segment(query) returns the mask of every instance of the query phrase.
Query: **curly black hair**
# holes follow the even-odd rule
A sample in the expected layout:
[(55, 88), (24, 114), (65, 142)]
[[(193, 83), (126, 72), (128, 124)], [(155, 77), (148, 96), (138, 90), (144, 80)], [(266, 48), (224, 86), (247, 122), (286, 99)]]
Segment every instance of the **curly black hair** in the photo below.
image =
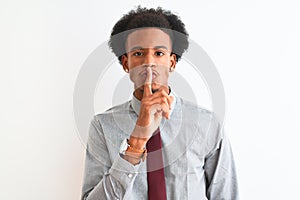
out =
[(165, 10), (160, 7), (156, 8), (157, 9), (151, 8), (149, 9), (138, 6), (136, 10), (132, 10), (127, 14), (123, 15), (123, 16), (114, 26), (111, 33), (109, 42), (108, 43), (113, 52), (118, 58), (121, 64), (122, 55), (126, 54), (125, 45), (127, 38), (128, 34), (132, 32), (132, 30), (139, 28), (148, 27), (155, 27), (159, 28), (165, 32), (170, 36), (172, 43), (172, 51), (176, 56), (176, 62), (178, 62), (181, 57), (183, 53), (188, 47), (188, 34), (183, 23), (177, 15), (173, 14), (169, 11)]

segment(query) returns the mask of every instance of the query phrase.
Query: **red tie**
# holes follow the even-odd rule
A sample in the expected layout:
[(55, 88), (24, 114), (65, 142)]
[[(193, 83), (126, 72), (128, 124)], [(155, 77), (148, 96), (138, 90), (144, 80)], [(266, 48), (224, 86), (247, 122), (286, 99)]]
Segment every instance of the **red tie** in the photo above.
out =
[(148, 192), (148, 200), (166, 200), (166, 187), (164, 174), (164, 170), (162, 152), (162, 144), (159, 127), (154, 133), (152, 137), (149, 140), (146, 145), (147, 153), (147, 170)]

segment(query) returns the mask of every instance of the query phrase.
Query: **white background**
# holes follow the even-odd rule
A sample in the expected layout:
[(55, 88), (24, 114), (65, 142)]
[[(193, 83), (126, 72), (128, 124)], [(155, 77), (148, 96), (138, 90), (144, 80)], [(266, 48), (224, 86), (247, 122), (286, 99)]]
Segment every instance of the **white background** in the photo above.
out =
[(241, 199), (299, 199), (299, 190), (300, 166), (298, 152), (300, 128), (299, 62), (300, 42), (300, 6), (297, 1), (256, 0), (204, 1), (131, 1), (63, 1), (33, 1), (1, 0), (0, 5), (0, 98), (0, 199), (18, 199), (71, 200), (80, 198), (85, 150), (78, 137), (73, 115), (73, 93), (75, 81), (82, 64), (93, 50), (108, 39), (113, 24), (125, 13), (139, 4), (155, 7), (159, 5), (180, 15), (186, 26), (191, 38), (203, 48), (213, 60), (222, 78), (226, 95), (226, 114), (225, 127), (232, 144), (238, 170)]

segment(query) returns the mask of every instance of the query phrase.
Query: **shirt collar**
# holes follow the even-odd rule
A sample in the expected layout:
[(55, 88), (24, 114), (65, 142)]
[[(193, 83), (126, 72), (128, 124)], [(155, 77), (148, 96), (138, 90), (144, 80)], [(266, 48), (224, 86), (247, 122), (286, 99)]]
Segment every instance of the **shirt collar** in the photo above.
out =
[[(138, 99), (133, 95), (131, 102), (131, 105), (136, 114), (139, 115), (140, 109), (140, 107), (141, 101)], [(175, 93), (172, 91), (170, 87), (169, 86), (171, 93), (170, 91), (170, 96), (173, 96), (174, 98), (174, 99), (171, 105), (170, 115), (170, 117), (175, 107), (176, 103), (176, 98), (177, 98)]]

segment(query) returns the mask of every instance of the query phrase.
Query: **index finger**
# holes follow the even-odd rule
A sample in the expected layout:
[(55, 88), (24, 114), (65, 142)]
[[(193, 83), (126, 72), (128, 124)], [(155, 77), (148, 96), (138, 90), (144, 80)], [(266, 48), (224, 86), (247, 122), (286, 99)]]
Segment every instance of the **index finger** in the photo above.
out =
[(152, 86), (151, 88), (152, 80), (152, 69), (151, 67), (147, 67), (146, 69), (146, 73), (147, 72), (145, 81), (144, 86), (144, 91), (143, 96), (148, 96), (152, 94)]

